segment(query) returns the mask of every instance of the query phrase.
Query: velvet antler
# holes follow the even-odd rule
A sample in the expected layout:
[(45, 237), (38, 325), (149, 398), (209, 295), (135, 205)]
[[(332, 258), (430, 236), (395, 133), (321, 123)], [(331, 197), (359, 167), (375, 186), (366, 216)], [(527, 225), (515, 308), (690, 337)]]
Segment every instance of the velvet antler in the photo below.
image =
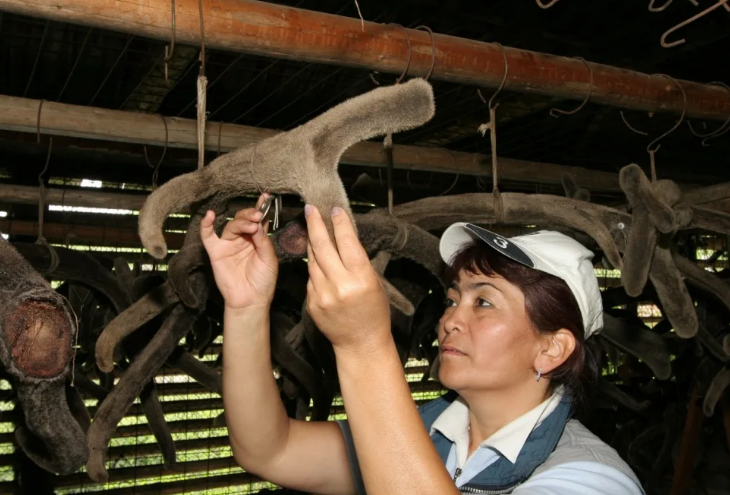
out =
[(168, 250), (161, 230), (164, 220), (171, 213), (196, 201), (200, 201), (217, 193), (227, 199), (246, 193), (257, 193), (261, 190), (277, 193), (295, 193), (319, 208), (332, 236), (333, 232), (328, 212), (336, 205), (352, 216), (345, 191), (337, 172), (338, 162), (343, 152), (355, 143), (380, 135), (408, 130), (421, 125), (431, 119), (435, 111), (433, 91), (429, 83), (422, 79), (412, 79), (406, 83), (378, 88), (342, 103), (299, 127), (221, 156), (206, 167), (171, 180), (151, 194), (140, 211), (139, 232), (143, 244), (154, 257), (163, 259)]

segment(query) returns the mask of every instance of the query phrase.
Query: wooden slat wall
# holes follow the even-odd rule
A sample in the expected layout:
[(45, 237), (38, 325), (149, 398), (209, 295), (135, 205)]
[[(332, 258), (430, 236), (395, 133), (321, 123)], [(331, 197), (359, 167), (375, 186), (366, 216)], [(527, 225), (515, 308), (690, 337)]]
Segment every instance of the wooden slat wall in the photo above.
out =
[[(209, 495), (253, 493), (273, 485), (243, 471), (232, 458), (227, 430), (216, 421), (223, 409), (222, 398), (186, 376), (165, 368), (157, 378), (159, 394), (177, 447), (179, 472), (164, 469), (159, 448), (149, 429), (139, 404), (135, 404), (125, 417), (113, 436), (108, 454), (109, 483), (93, 484), (83, 469), (71, 475), (56, 477), (55, 487), (57, 495), (72, 494), (135, 495), (200, 493)], [(436, 382), (419, 382), (427, 367), (415, 362), (407, 371), (414, 392), (419, 397), (425, 392), (429, 397), (417, 401), (422, 403), (443, 392)], [(10, 470), (11, 479), (0, 481), (0, 495), (17, 494), (17, 483), (12, 478), (12, 470), (16, 461), (14, 454), (0, 451), (0, 467)], [(4, 402), (3, 424), (7, 428), (0, 433), (0, 444), (12, 449), (14, 438), (11, 421), (16, 417), (11, 402)], [(215, 344), (203, 359), (212, 364), (220, 345)], [(331, 415), (341, 415), (345, 412), (340, 400), (336, 401), (331, 411)], [(86, 399), (92, 416), (96, 409), (96, 400)], [(0, 400), (7, 400), (10, 394), (8, 390), (0, 390)]]

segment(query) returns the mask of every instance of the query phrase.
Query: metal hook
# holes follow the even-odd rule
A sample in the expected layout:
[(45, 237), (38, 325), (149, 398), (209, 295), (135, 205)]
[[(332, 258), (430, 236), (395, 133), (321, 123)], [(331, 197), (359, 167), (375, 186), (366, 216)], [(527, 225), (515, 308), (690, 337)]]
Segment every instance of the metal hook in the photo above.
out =
[(626, 118), (622, 109), (621, 111), (619, 111), (621, 117), (626, 126), (633, 132), (641, 135), (648, 136), (648, 133), (643, 131), (638, 130), (631, 125)]
[(590, 77), (590, 83), (589, 90), (586, 96), (581, 104), (575, 109), (571, 111), (567, 111), (555, 108), (552, 108), (549, 112), (551, 116), (555, 118), (559, 118), (558, 113), (565, 115), (571, 115), (576, 113), (583, 109), (590, 99), (592, 95), (594, 84), (593, 71), (591, 67), (588, 62), (584, 59), (580, 57), (574, 57), (578, 60), (582, 61), (588, 69)]
[(430, 34), (431, 45), (432, 59), (430, 69), (425, 79), (427, 82), (430, 78), (434, 69), (436, 56), (435, 44), (433, 31), (428, 26), (422, 25), (415, 28), (417, 30), (425, 30)]
[(165, 80), (169, 85), (168, 72), (168, 65), (172, 58), (174, 50), (175, 44), (176, 29), (175, 16), (176, 15), (175, 0), (171, 0), (171, 28), (172, 34), (171, 41), (170, 45), (165, 45), (164, 66), (164, 70)]
[[(498, 88), (489, 100), (488, 107), (491, 111), (493, 102), (497, 95), (499, 95), (505, 85), (507, 79), (509, 68), (505, 50), (503, 46), (499, 43), (493, 43), (501, 48), (503, 57), (504, 65), (504, 72), (502, 80)], [(480, 90), (481, 89), (477, 89), (478, 94), (483, 103), (487, 103)]]
[(716, 4), (708, 8), (692, 17), (669, 29), (663, 34), (660, 41), (662, 46), (665, 48), (670, 48), (687, 42), (685, 38), (669, 43), (666, 40), (669, 35), (699, 19), (722, 6), (728, 9), (727, 4), (729, 0), (719, 0)]
[[(407, 43), (408, 49), (408, 57), (406, 66), (404, 70), (401, 74), (396, 81), (396, 84), (399, 84), (407, 74), (411, 63), (412, 55), (412, 48), (410, 40), (406, 29), (402, 25), (394, 23), (387, 24), (389, 25), (398, 27), (402, 29)], [(379, 85), (379, 81), (378, 83), (371, 74), (371, 79)]]
[(548, 9), (555, 5), (559, 0), (553, 0), (547, 4), (544, 4), (540, 1), (542, 0), (536, 0), (537, 5), (542, 9)]
[[(721, 136), (727, 132), (730, 128), (728, 128), (728, 124), (730, 124), (730, 114), (722, 125), (717, 129), (706, 134), (701, 134), (695, 131), (691, 121), (689, 119), (687, 122), (688, 126), (690, 129), (691, 133), (697, 137), (703, 138), (702, 142), (702, 146), (710, 146), (705, 142), (710, 139)], [(714, 81), (707, 84), (714, 85), (718, 85), (724, 87), (730, 93), (730, 86), (722, 82), (718, 81)]]
[(686, 114), (687, 104), (687, 98), (686, 93), (684, 89), (678, 81), (672, 77), (664, 74), (656, 74), (656, 75), (668, 78), (679, 88), (682, 94), (683, 98), (684, 106), (680, 118), (674, 126), (663, 134), (658, 137), (651, 142), (647, 147), (647, 150), (649, 153), (658, 151), (659, 147), (653, 148), (651, 147), (656, 143), (670, 134), (679, 127), (684, 120)]
[(648, 9), (651, 12), (659, 12), (663, 11), (672, 4), (673, 0), (668, 0), (665, 4), (660, 7), (654, 7), (654, 4), (656, 0), (651, 0)]
[(152, 165), (149, 160), (146, 145), (143, 146), (144, 155), (146, 162), (149, 167), (154, 169), (153, 173), (152, 182), (152, 186), (153, 190), (157, 188), (157, 183), (159, 168), (166, 154), (168, 146), (168, 128), (165, 117), (162, 115), (160, 115), (164, 125), (165, 131), (165, 142), (162, 154), (158, 161), (156, 165)]

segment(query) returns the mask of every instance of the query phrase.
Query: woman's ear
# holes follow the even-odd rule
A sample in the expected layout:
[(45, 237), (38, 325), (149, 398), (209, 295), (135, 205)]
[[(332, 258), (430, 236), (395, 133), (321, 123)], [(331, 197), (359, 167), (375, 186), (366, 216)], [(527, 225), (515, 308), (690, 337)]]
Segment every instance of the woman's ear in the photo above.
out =
[(535, 369), (542, 369), (542, 373), (546, 374), (556, 369), (566, 361), (571, 356), (575, 349), (576, 345), (575, 335), (567, 329), (561, 329), (556, 332), (544, 336), (540, 352), (535, 359)]

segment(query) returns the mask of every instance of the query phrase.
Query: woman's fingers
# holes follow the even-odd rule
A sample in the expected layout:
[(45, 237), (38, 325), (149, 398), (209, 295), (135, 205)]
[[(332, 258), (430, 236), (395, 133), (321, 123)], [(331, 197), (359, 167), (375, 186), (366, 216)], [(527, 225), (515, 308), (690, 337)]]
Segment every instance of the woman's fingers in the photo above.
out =
[(233, 240), (243, 235), (251, 235), (257, 232), (259, 224), (246, 219), (235, 219), (228, 222), (221, 235), (221, 239), (226, 240)]
[(307, 246), (308, 260), (307, 258), (308, 271), (310, 276), (310, 280), (314, 286), (315, 290), (319, 287), (320, 291), (324, 289), (324, 284), (328, 283), (326, 278), (321, 268), (313, 251), (311, 244), (308, 241)]
[(330, 238), (327, 230), (320, 213), (317, 208), (311, 205), (305, 205), (305, 215), (307, 226), (308, 239), (317, 262), (325, 276), (329, 279), (334, 281), (344, 275), (344, 267), (337, 251)]
[(332, 220), (334, 229), (335, 239), (339, 256), (342, 261), (344, 267), (349, 270), (370, 264), (367, 254), (358, 238), (351, 220), (344, 210), (339, 207), (335, 207), (332, 212)]
[(200, 227), (200, 236), (203, 243), (206, 248), (207, 249), (215, 243), (218, 239), (213, 227), (213, 224), (215, 220), (215, 213), (209, 209), (206, 214), (201, 221)]

